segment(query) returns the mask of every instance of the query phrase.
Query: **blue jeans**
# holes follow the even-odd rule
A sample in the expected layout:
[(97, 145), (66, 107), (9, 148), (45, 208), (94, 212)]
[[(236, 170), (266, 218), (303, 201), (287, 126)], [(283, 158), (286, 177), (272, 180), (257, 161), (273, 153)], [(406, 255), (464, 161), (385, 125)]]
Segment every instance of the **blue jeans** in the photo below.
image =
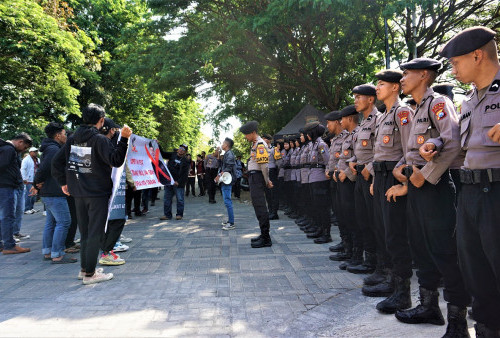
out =
[(172, 199), (175, 194), (177, 201), (177, 216), (183, 216), (184, 208), (184, 187), (180, 188), (172, 185), (167, 185), (169, 186), (165, 186), (164, 203), (164, 215), (168, 217), (172, 217)]
[(68, 230), (71, 224), (71, 216), (66, 197), (42, 197), (43, 201), (46, 207), (46, 211), (47, 213), (45, 227), (43, 233), (42, 253), (45, 255), (51, 254), (51, 258), (56, 258), (64, 255), (65, 243)]
[(228, 217), (229, 223), (234, 224), (234, 217), (233, 206), (231, 198), (232, 190), (232, 185), (221, 184), (221, 189), (224, 202), (225, 205), (228, 213)]
[(33, 186), (34, 185), (29, 183), (25, 185), (24, 193), (25, 199), (25, 204), (24, 211), (32, 210), (34, 207), (35, 202), (36, 200), (36, 196), (30, 196), (30, 190)]
[(10, 188), (0, 188), (0, 221), (1, 237), (3, 241), (3, 245), (0, 244), (0, 247), (4, 247), (4, 249), (9, 250), (13, 248), (16, 244), (13, 236), (16, 219), (16, 215), (15, 210), (16, 200), (15, 193), (16, 189)]
[(14, 189), (15, 201), (15, 221), (13, 231), (14, 235), (16, 235), (20, 233), (23, 214), (24, 214), (25, 204), (24, 192), (24, 188)]

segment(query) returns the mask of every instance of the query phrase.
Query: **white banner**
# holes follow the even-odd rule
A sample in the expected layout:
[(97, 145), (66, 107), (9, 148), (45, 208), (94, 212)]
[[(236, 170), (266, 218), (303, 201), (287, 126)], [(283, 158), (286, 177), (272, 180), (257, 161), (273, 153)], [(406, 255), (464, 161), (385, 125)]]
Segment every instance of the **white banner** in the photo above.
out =
[(130, 143), (127, 158), (127, 163), (131, 173), (137, 190), (159, 187), (166, 185), (172, 185), (173, 181), (160, 153), (158, 145), (156, 141), (132, 134), (130, 138)]

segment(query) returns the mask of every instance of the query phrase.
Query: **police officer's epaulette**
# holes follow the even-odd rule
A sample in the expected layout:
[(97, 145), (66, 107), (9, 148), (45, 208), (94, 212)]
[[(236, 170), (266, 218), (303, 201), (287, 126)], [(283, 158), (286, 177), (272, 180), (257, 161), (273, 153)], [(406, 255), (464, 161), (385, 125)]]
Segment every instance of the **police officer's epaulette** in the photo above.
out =
[(494, 80), (488, 90), (490, 92), (498, 92), (500, 88), (500, 79), (495, 79), (497, 80)]

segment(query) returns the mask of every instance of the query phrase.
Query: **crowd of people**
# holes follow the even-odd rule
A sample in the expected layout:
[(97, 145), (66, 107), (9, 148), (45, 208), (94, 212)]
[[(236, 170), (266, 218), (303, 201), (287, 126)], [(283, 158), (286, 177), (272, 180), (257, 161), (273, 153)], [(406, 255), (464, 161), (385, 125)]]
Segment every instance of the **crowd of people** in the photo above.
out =
[[(420, 57), (400, 65), (400, 69), (386, 69), (375, 74), (377, 84), (360, 84), (352, 89), (354, 104), (326, 114), (326, 127), (317, 120), (308, 120), (295, 135), (260, 135), (257, 121), (246, 122), (240, 129), (252, 146), (246, 167), (233, 152), (234, 140), (226, 138), (221, 147), (192, 159), (184, 143), (173, 152), (161, 152), (174, 183), (165, 185), (163, 221), (172, 219), (172, 199), (177, 199), (176, 220), (182, 220), (184, 213), (184, 195), (194, 194), (197, 179), (200, 197), (208, 194), (208, 203), (215, 203), (216, 190), (220, 187), (228, 218), (222, 225), (223, 230), (235, 230), (234, 213), (231, 196), (240, 197), (241, 178), (247, 174), (252, 203), (261, 233), (250, 241), (253, 249), (273, 246), (270, 234), (270, 221), (279, 219), (278, 210), (282, 210), (317, 244), (332, 243), (331, 226), (339, 227), (341, 242), (329, 248), (331, 260), (341, 262), (339, 268), (355, 274), (366, 274), (362, 291), (365, 296), (385, 298), (375, 306), (383, 314), (393, 314), (402, 323), (446, 325), (438, 302), (440, 286), (447, 304), (447, 327), (444, 337), (468, 337), (467, 308), (472, 305), (471, 315), (476, 321), (476, 336), (481, 337), (500, 337), (500, 253), (498, 248), (500, 211), (500, 67), (494, 31), (484, 27), (473, 27), (458, 34), (441, 49), (440, 55), (450, 60), (453, 74), (459, 82), (474, 84), (457, 112), (449, 86), (432, 86), (443, 64), (439, 60)], [(119, 126), (106, 117), (103, 107), (92, 104), (82, 110), (83, 124), (69, 137), (61, 123), (48, 123), (40, 150), (43, 154), (40, 163), (30, 137), (23, 132), (8, 141), (0, 140), (0, 249), (5, 255), (30, 252), (15, 242), (27, 237), (20, 232), (22, 214), (33, 212), (33, 197), (40, 195), (47, 211), (42, 254), (54, 264), (73, 263), (78, 261), (65, 255), (68, 249), (79, 249), (81, 269), (78, 278), (89, 284), (110, 280), (113, 275), (96, 268), (98, 262), (104, 265), (121, 265), (125, 261), (115, 254), (127, 217), (131, 217), (131, 203), (134, 199), (136, 217), (148, 213), (148, 204), (157, 201), (158, 189), (137, 190), (126, 166), (116, 195), (117, 205), (127, 205), (108, 214), (108, 204), (112, 190), (111, 170), (125, 163), (131, 128)], [(410, 281), (416, 268), (421, 303), (412, 308)], [(80, 231), (80, 247), (74, 243), (77, 223)], [(29, 154), (22, 162), (19, 155), (29, 149)], [(406, 103), (400, 100), (402, 96), (412, 97)]]

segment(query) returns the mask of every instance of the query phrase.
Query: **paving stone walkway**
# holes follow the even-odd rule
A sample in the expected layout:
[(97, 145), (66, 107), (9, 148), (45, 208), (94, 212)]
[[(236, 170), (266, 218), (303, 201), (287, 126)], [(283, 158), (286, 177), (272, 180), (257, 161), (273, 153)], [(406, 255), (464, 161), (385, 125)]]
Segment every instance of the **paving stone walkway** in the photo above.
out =
[[(159, 221), (162, 211), (160, 200), (147, 216), (128, 221), (123, 234), (133, 238), (129, 251), (122, 254), (127, 263), (117, 267), (105, 267), (105, 271), (114, 273), (115, 277), (112, 281), (85, 287), (77, 278), (79, 264), (57, 265), (42, 261), (41, 242), (44, 220), (41, 213), (25, 216), (22, 231), (32, 237), (21, 244), (32, 249), (32, 253), (0, 257), (0, 337), (139, 337), (204, 336), (293, 337), (331, 336), (340, 337), (440, 337), (445, 332), (445, 327), (400, 324), (393, 316), (378, 314), (374, 306), (380, 299), (361, 296), (362, 277), (339, 270), (337, 264), (328, 259), (328, 245), (316, 245), (303, 234), (294, 223), (280, 212), (280, 220), (271, 222), (273, 244), (272, 248), (254, 249), (250, 247), (250, 238), (258, 234), (258, 226), (250, 203), (234, 201), (237, 228), (233, 231), (222, 231), (219, 224), (225, 219), (225, 208), (218, 194), (218, 204), (210, 205), (205, 197), (187, 197), (185, 217), (182, 221)], [(416, 281), (412, 280), (413, 295), (416, 302)], [(334, 242), (338, 241), (338, 231), (334, 228)]]

